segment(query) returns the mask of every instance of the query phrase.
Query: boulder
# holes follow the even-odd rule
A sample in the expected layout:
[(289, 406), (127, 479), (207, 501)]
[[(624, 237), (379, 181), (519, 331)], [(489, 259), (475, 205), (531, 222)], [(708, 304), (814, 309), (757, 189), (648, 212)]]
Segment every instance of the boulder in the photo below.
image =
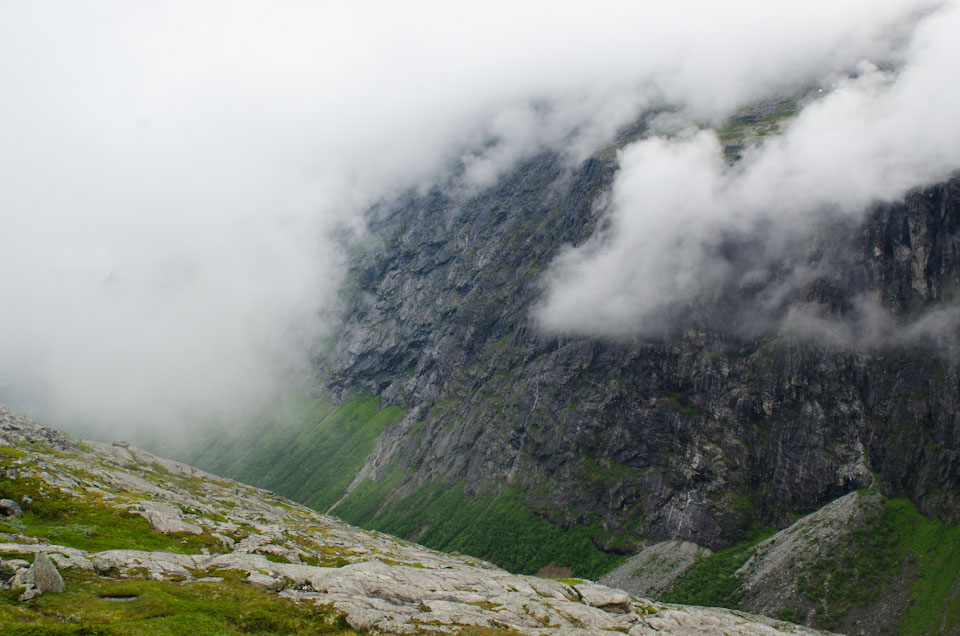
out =
[(584, 603), (608, 612), (619, 613), (627, 613), (630, 609), (630, 597), (622, 590), (610, 588), (602, 585), (590, 584), (578, 584), (573, 587)]
[(23, 511), (20, 505), (13, 500), (3, 498), (5, 499), (0, 499), (0, 516), (9, 517), (18, 517), (22, 515)]
[(65, 591), (65, 585), (63, 580), (53, 561), (49, 558), (45, 552), (40, 552), (36, 556), (31, 569), (32, 574), (28, 574), (28, 577), (32, 577), (32, 581), (34, 586), (43, 593), (57, 593)]
[(182, 520), (181, 511), (177, 506), (173, 505), (149, 502), (142, 505), (138, 511), (140, 515), (147, 519), (153, 529), (162, 533), (168, 533), (182, 532), (196, 534), (200, 534), (204, 531), (198, 526)]
[(280, 591), (283, 587), (283, 582), (275, 578), (258, 572), (254, 572), (249, 574), (244, 581), (273, 591)]

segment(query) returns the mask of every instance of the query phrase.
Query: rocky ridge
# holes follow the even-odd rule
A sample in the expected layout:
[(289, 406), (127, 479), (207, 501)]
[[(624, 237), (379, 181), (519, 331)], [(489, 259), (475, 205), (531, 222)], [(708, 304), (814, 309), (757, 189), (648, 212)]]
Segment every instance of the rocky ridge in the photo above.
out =
[[(671, 605), (631, 596), (624, 591), (581, 580), (563, 581), (511, 574), (475, 558), (441, 553), (375, 532), (364, 531), (264, 491), (155, 456), (124, 443), (79, 442), (0, 409), (0, 496), (32, 490), (22, 516), (0, 519), (0, 555), (5, 589), (24, 587), (22, 602), (35, 604), (39, 595), (57, 593), (56, 585), (37, 584), (38, 577), (53, 578), (50, 569), (114, 578), (138, 578), (194, 584), (216, 582), (228, 572), (240, 572), (247, 584), (265, 588), (290, 601), (329, 607), (353, 629), (379, 633), (455, 633), (471, 626), (539, 636), (558, 634), (743, 634), (762, 635), (823, 633), (787, 623), (734, 611)], [(176, 550), (112, 549), (95, 551), (49, 541), (50, 526), (37, 525), (47, 502), (63, 496), (73, 505), (64, 525), (87, 506), (116, 513), (112, 526), (137, 525), (140, 518), (150, 524), (143, 539), (161, 537), (181, 544)], [(113, 528), (87, 527), (86, 536), (108, 535)]]

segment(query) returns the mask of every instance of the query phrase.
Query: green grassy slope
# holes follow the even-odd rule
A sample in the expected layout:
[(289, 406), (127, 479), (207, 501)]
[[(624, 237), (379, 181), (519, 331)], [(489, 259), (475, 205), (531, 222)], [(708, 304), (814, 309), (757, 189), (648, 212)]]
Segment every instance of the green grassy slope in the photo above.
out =
[(489, 560), (513, 572), (529, 574), (552, 562), (559, 566), (571, 567), (576, 576), (595, 578), (616, 566), (625, 557), (604, 552), (595, 547), (592, 537), (604, 534), (599, 527), (576, 525), (563, 529), (536, 514), (523, 503), (523, 492), (509, 488), (474, 499), (465, 493), (462, 484), (449, 488), (427, 484), (402, 499), (380, 504), (400, 482), (401, 476), (396, 472), (378, 483), (366, 479), (332, 512), (350, 523), (415, 540), (435, 549), (465, 553)]
[(185, 585), (172, 581), (102, 579), (91, 573), (72, 569), (63, 572), (68, 591), (58, 594), (46, 594), (27, 603), (16, 602), (23, 589), (0, 591), (0, 634), (7, 636), (65, 636), (69, 635), (132, 636), (147, 635), (238, 636), (242, 634), (336, 634), (356, 636), (331, 609), (323, 606), (296, 603), (259, 587), (241, 582), (242, 572), (217, 572), (223, 581), (198, 582)]
[(291, 393), (265, 409), (253, 425), (236, 434), (222, 431), (194, 449), (179, 453), (187, 462), (214, 473), (263, 487), (323, 512), (344, 493), (386, 426), (403, 415), (403, 410), (397, 407), (380, 408), (380, 397), (363, 394), (337, 407), (323, 398), (311, 398), (299, 393)]
[[(238, 434), (222, 430), (210, 436), (203, 444), (174, 453), (187, 462), (214, 473), (268, 489), (324, 512), (342, 496), (385, 428), (404, 414), (399, 407), (381, 408), (380, 398), (365, 393), (337, 407), (324, 398), (311, 398), (293, 392), (265, 408), (254, 424)], [(562, 530), (523, 504), (523, 493), (509, 489), (474, 500), (459, 487), (450, 490), (430, 483), (401, 500), (382, 505), (402, 481), (402, 475), (396, 472), (380, 482), (364, 481), (332, 512), (350, 523), (415, 540), (434, 549), (461, 552), (489, 560), (513, 572), (532, 573), (550, 562), (569, 567), (579, 576), (595, 577), (615, 566), (623, 557), (606, 553), (596, 548), (591, 536), (603, 536), (599, 528), (578, 525)]]

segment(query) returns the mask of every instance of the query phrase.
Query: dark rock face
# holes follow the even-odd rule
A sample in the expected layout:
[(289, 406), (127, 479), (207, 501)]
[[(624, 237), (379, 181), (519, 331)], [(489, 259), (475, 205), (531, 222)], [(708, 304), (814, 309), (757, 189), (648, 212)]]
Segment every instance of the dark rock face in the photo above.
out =
[[(337, 396), (364, 387), (413, 412), (387, 432), (368, 463), (369, 473), (382, 478), (391, 464), (409, 475), (397, 496), (423, 480), (464, 481), (475, 492), (504, 482), (528, 492), (526, 503), (560, 525), (591, 521), (613, 534), (641, 540), (682, 539), (717, 548), (738, 537), (754, 520), (783, 526), (792, 514), (808, 512), (853, 489), (871, 484), (874, 472), (891, 494), (906, 495), (926, 512), (956, 520), (960, 482), (960, 368), (951, 352), (928, 338), (861, 334), (864, 297), (902, 323), (948, 305), (960, 287), (960, 181), (955, 180), (909, 195), (903, 202), (876, 207), (863, 223), (825, 221), (772, 271), (767, 285), (783, 283), (790, 267), (801, 263), (818, 274), (786, 295), (780, 306), (759, 310), (764, 289), (726, 289), (697, 306), (683, 308), (662, 335), (625, 340), (547, 335), (534, 326), (530, 310), (540, 295), (540, 276), (565, 244), (581, 244), (603, 220), (600, 211), (616, 170), (611, 160), (594, 158), (569, 171), (551, 154), (534, 158), (496, 186), (472, 198), (456, 200), (438, 190), (374, 212), (370, 236), (358, 252), (344, 291), (346, 323), (318, 362), (328, 389)], [(847, 326), (853, 338), (841, 343), (782, 326), (796, 306), (813, 307), (819, 316)], [(729, 252), (748, 265), (754, 257), (750, 243), (733, 236)], [(423, 434), (408, 435), (418, 421)]]

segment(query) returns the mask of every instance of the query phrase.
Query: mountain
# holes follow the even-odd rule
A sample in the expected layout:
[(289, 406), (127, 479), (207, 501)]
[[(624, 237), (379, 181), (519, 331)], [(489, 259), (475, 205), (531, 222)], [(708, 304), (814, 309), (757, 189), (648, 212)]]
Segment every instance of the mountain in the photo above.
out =
[[(740, 567), (757, 540), (854, 491), (872, 487), (883, 510), (897, 505), (942, 529), (958, 522), (960, 374), (956, 356), (955, 290), (960, 289), (960, 181), (954, 179), (910, 193), (900, 202), (876, 204), (863, 216), (825, 216), (771, 262), (768, 248), (750, 235), (726, 235), (718, 246), (728, 268), (766, 276), (755, 284), (727, 285), (664, 312), (661, 331), (626, 338), (547, 333), (533, 318), (544, 289), (543, 275), (566, 246), (584, 245), (605, 223), (604, 211), (618, 167), (617, 149), (645, 135), (652, 113), (621, 132), (616, 144), (573, 166), (561, 154), (544, 150), (480, 192), (448, 185), (406, 195), (370, 210), (368, 236), (356, 246), (342, 292), (341, 327), (320, 347), (316, 386), (271, 405), (244, 433), (221, 430), (177, 453), (189, 462), (275, 490), (354, 523), (441, 548), (474, 554), (518, 573), (548, 571), (596, 578), (650, 545), (672, 539), (709, 549)], [(741, 112), (720, 130), (733, 165), (752, 140), (768, 133), (793, 110), (788, 99)], [(812, 624), (843, 625), (851, 610), (827, 619), (837, 606), (830, 598), (817, 615), (810, 597), (785, 597), (777, 607), (757, 601), (758, 612), (796, 611)], [(888, 589), (913, 551), (903, 548), (878, 585), (878, 595)], [(728, 605), (752, 602), (746, 591), (725, 598)], [(955, 576), (940, 599), (957, 597)]]
[(586, 580), (556, 580), (514, 575), (475, 558), (441, 553), (377, 533), (360, 530), (275, 495), (156, 456), (122, 442), (112, 444), (78, 441), (0, 409), (0, 611), (0, 634), (260, 634), (315, 633), (460, 634), (476, 636), (578, 634), (714, 634), (814, 635), (821, 632), (737, 612), (654, 603)]

